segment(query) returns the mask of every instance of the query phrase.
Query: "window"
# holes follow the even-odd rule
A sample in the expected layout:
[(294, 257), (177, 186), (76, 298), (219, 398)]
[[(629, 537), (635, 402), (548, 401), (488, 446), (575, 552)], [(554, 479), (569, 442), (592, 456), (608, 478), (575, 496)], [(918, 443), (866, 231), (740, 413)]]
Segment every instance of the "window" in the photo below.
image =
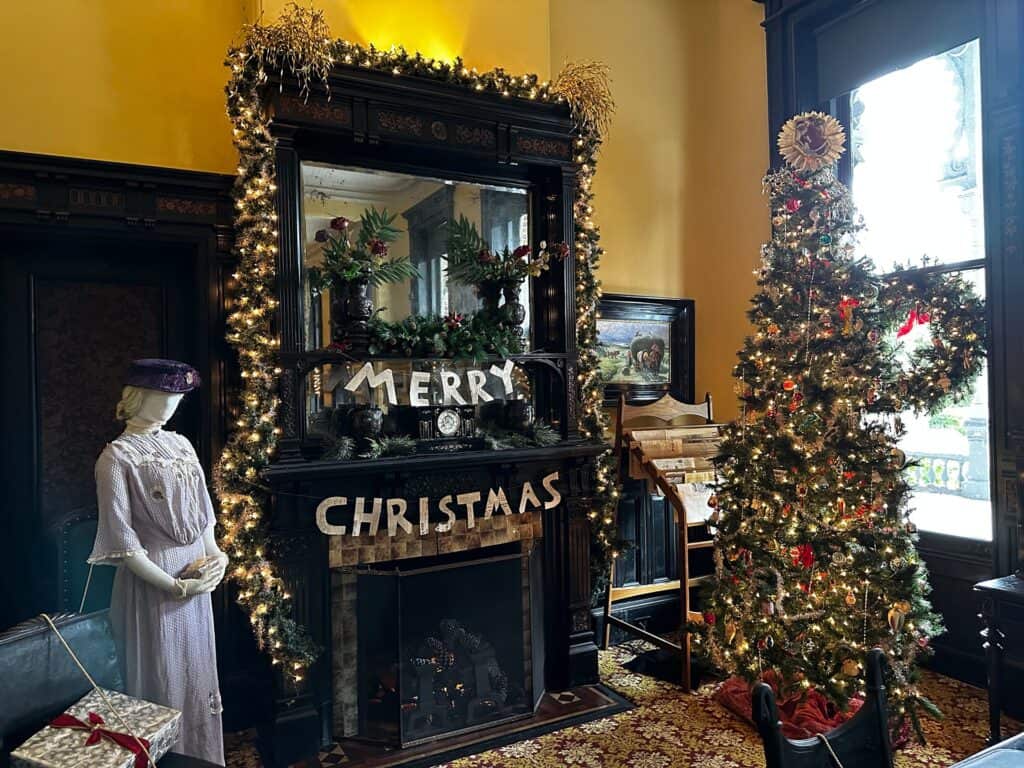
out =
[[(985, 266), (982, 173), (979, 43), (975, 40), (868, 82), (851, 93), (852, 195), (867, 228), (860, 237), (862, 250), (883, 271), (927, 261), (931, 269), (962, 272), (984, 294)], [(921, 530), (983, 540), (992, 539), (992, 509), (990, 496), (988, 376), (986, 371), (974, 384), (972, 396), (934, 416), (903, 415), (906, 432), (900, 446), (917, 465), (907, 470), (913, 491), (911, 519)], [(927, 325), (902, 338), (904, 350), (931, 340)]]

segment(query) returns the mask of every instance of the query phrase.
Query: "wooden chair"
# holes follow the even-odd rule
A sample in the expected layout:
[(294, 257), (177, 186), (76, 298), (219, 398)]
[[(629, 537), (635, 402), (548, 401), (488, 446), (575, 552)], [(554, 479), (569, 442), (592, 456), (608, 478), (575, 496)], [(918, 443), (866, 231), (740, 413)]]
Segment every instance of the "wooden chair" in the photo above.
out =
[(867, 697), (863, 705), (853, 717), (834, 730), (815, 738), (791, 740), (783, 736), (774, 694), (770, 686), (764, 683), (756, 685), (752, 694), (752, 715), (763, 742), (767, 768), (893, 768), (893, 758), (889, 735), (889, 725), (883, 680), (884, 651), (877, 648), (869, 652), (867, 658)]
[[(704, 582), (709, 576), (690, 578), (690, 553), (699, 549), (712, 548), (713, 540), (689, 542), (689, 528), (706, 525), (706, 520), (688, 522), (681, 491), (682, 483), (693, 482), (692, 474), (709, 474), (706, 469), (698, 471), (692, 454), (684, 459), (677, 458), (684, 450), (684, 444), (692, 448), (697, 435), (693, 427), (671, 425), (682, 416), (695, 416), (703, 419), (701, 438), (715, 436), (697, 450), (704, 459), (717, 454), (717, 427), (709, 433), (706, 425), (713, 425), (712, 399), (709, 392), (702, 403), (692, 404), (684, 403), (667, 394), (652, 404), (639, 406), (628, 405), (623, 394), (618, 403), (615, 452), (621, 464), (625, 462), (631, 477), (647, 481), (650, 487), (662, 493), (672, 506), (677, 523), (678, 539), (677, 579), (655, 584), (614, 587), (614, 561), (610, 574), (603, 614), (604, 619), (602, 649), (608, 649), (611, 630), (614, 626), (650, 642), (660, 648), (679, 655), (681, 662), (681, 683), (685, 690), (691, 690), (690, 637), (685, 627), (689, 621), (702, 621), (701, 614), (690, 610), (690, 589)], [(680, 642), (676, 644), (612, 614), (615, 601), (669, 591), (678, 592), (680, 603)], [(706, 482), (712, 477), (701, 477)]]

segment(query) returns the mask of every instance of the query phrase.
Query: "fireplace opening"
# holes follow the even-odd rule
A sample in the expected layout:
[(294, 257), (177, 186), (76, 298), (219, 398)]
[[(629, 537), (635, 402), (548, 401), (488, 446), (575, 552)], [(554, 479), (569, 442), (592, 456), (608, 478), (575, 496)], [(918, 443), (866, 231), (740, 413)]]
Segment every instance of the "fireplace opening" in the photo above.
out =
[(543, 654), (540, 548), (515, 543), (443, 556), (405, 560), (355, 569), (356, 611), (358, 737), (406, 747), (531, 716), (543, 692)]

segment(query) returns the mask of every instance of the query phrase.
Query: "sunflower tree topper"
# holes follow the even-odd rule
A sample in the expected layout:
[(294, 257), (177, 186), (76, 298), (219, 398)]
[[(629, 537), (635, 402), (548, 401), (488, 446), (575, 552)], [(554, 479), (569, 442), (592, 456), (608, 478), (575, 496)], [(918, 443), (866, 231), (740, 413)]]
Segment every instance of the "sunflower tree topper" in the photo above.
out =
[[(931, 413), (967, 395), (984, 362), (984, 305), (962, 276), (909, 269), (878, 276), (867, 259), (856, 254), (858, 229), (848, 190), (837, 180), (833, 166), (843, 150), (844, 130), (833, 117), (811, 111), (790, 119), (781, 131), (777, 144), (788, 166), (765, 176), (764, 187), (771, 200), (773, 241), (763, 247), (757, 291), (748, 314), (756, 330), (745, 342), (734, 371), (743, 416), (725, 429), (718, 487), (711, 500), (717, 525), (716, 576), (705, 616), (707, 651), (718, 666), (751, 682), (773, 669), (792, 693), (813, 686), (842, 707), (864, 687), (866, 651), (877, 645), (885, 649), (889, 660), (891, 708), (896, 719), (917, 721), (917, 704), (933, 709), (917, 692), (915, 665), (942, 624), (928, 602), (927, 572), (914, 546), (914, 528), (907, 518), (909, 487), (903, 474), (906, 458), (896, 445), (904, 431), (901, 412)], [(916, 323), (930, 330), (931, 342), (907, 350), (904, 335)]]

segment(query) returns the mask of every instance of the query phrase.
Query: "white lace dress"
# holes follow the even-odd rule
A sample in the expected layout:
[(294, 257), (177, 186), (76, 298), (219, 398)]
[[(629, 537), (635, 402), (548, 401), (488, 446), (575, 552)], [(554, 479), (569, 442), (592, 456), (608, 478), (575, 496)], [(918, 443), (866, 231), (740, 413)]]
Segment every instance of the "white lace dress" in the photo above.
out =
[[(99, 513), (98, 528), (90, 563), (121, 565), (125, 559), (144, 552), (154, 564), (175, 578), (189, 563), (204, 555), (203, 532), (214, 523), (214, 513), (202, 470), (190, 441), (175, 433), (160, 430), (152, 434), (124, 434), (105, 447), (95, 467)], [(213, 619), (210, 594), (182, 599), (140, 580), (126, 567), (118, 567), (114, 582), (110, 614), (125, 673), (126, 693), (183, 711), (181, 739), (172, 751), (224, 765), (223, 741)]]

